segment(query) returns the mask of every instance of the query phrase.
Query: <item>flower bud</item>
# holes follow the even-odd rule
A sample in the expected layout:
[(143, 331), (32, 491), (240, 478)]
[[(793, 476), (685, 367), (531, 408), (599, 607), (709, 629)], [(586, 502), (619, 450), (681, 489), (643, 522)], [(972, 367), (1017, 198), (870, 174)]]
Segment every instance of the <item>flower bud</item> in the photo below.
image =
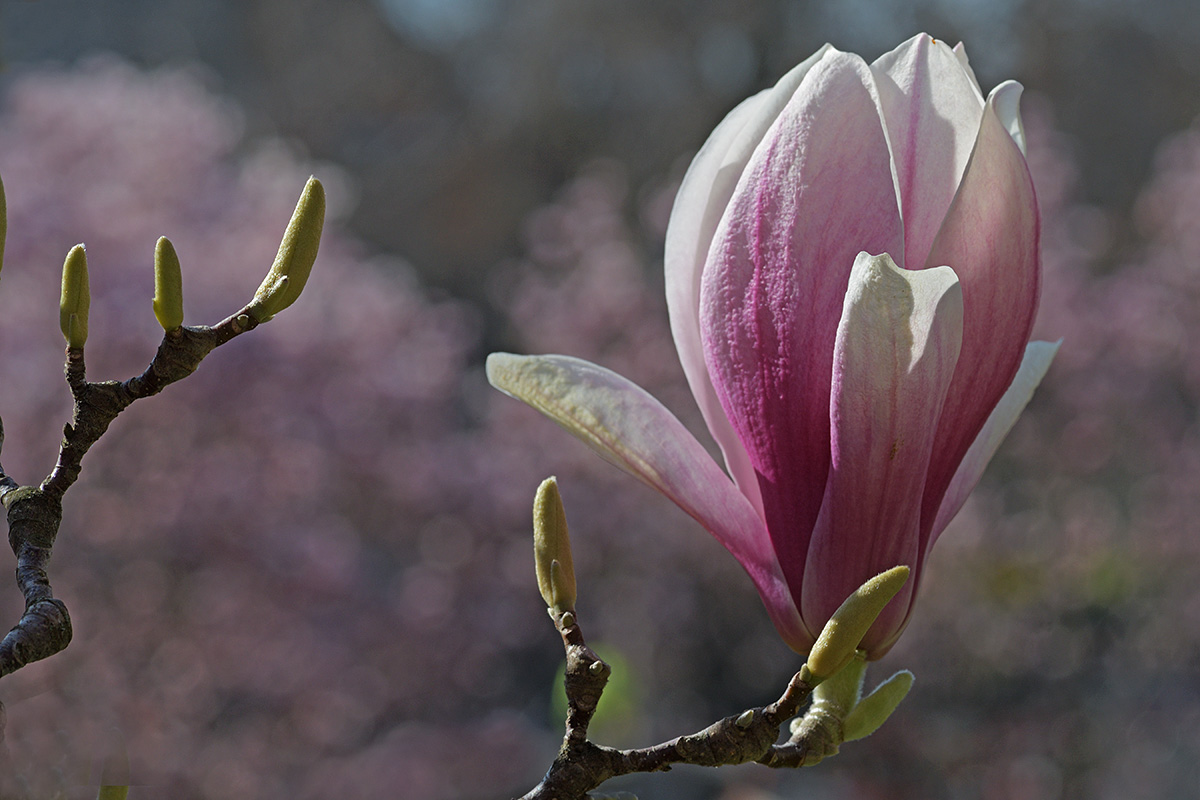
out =
[(155, 284), (153, 307), (155, 315), (163, 329), (168, 332), (179, 328), (183, 322), (182, 280), (180, 263), (172, 243), (164, 236), (159, 238), (156, 245), (154, 266)]
[(844, 721), (844, 742), (854, 741), (868, 736), (882, 725), (908, 693), (915, 679), (912, 673), (905, 669), (893, 675), (874, 689), (871, 693), (862, 699), (846, 717)]
[(306, 283), (318, 252), (325, 212), (325, 194), (321, 183), (314, 177), (310, 177), (285, 232), (273, 265), (257, 291), (251, 305), (251, 312), (259, 323), (265, 322), (290, 305), (298, 298)]
[(576, 600), (576, 586), (566, 517), (555, 477), (550, 477), (541, 483), (535, 496), (533, 511), (535, 562), (539, 590), (548, 607), (558, 613), (573, 611)]
[(83, 349), (88, 333), (88, 316), (90, 301), (86, 254), (84, 246), (80, 243), (70, 250), (65, 260), (63, 268), (60, 302), (60, 327), (70, 349)]
[(871, 578), (845, 600), (826, 624), (809, 654), (807, 665), (815, 679), (822, 680), (831, 677), (849, 663), (866, 633), (887, 604), (899, 591), (907, 580), (910, 571), (907, 566), (897, 566)]

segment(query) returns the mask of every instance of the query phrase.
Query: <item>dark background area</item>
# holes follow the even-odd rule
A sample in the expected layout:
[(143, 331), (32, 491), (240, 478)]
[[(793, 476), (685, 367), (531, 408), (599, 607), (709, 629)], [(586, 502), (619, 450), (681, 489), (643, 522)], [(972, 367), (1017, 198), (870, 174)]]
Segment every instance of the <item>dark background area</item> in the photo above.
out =
[(518, 252), (520, 221), (598, 155), (621, 160), (635, 187), (677, 172), (727, 110), (827, 41), (872, 58), (922, 29), (951, 41), (968, 41), (974, 67), (985, 88), (1011, 77), (1051, 99), (1059, 129), (1070, 136), (1081, 163), (1080, 199), (1111, 212), (1119, 243), (1132, 238), (1124, 221), (1161, 138), (1186, 127), (1200, 111), (1200, 15), (1189, 0), (1133, 0), (800, 2), (777, 0), (558, 3), (547, 0), (284, 0), (255, 2), (28, 0), (3, 4), (0, 45), (9, 76), (47, 61), (69, 63), (91, 52), (113, 51), (141, 66), (200, 63), (210, 70), (214, 89), (239, 101), (250, 136), (279, 135), (350, 171), (359, 197), (349, 225), (365, 241), (411, 260), (428, 280), (458, 292), (477, 293), (481, 271)]

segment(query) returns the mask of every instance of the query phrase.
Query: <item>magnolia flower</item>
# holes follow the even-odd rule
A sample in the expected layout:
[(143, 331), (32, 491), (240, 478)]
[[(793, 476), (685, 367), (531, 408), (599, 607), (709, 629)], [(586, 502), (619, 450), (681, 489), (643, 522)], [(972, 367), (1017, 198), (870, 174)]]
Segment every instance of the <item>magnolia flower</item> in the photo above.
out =
[(670, 322), (682, 365), (711, 435), (723, 453), (728, 475), (677, 419), (649, 394), (615, 373), (571, 357), (492, 354), (487, 371), (493, 385), (546, 413), (613, 463), (666, 494), (714, 535), (748, 571), (783, 639), (798, 652), (806, 652), (840, 603), (868, 578), (898, 564), (911, 567), (912, 577), (861, 641), (870, 659), (884, 655), (907, 624), (926, 555), (963, 503), (1049, 366), (1058, 344), (1029, 341), (1040, 291), (1039, 220), (1018, 110), (1021, 86), (1009, 80), (984, 98), (963, 51), (921, 34), (873, 62), (825, 46), (770, 88), (744, 101), (719, 124), (694, 160), (681, 185), (667, 232), (665, 266)]

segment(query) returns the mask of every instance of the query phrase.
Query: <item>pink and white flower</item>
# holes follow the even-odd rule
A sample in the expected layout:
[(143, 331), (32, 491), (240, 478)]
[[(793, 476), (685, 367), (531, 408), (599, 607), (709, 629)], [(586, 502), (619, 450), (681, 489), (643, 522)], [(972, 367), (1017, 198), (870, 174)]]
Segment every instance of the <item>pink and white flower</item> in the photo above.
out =
[(797, 651), (806, 652), (836, 607), (865, 580), (892, 566), (908, 565), (914, 577), (884, 611), (861, 644), (874, 659), (890, 649), (907, 623), (926, 556), (968, 495), (1048, 368), (1058, 344), (1029, 341), (1040, 285), (1039, 220), (1018, 111), (1020, 84), (1006, 81), (984, 98), (961, 46), (953, 48), (921, 34), (871, 63), (827, 45), (768, 89), (744, 101), (722, 121), (694, 159), (678, 193), (667, 234), (665, 262), (668, 307), (679, 357), (707, 425), (724, 456), (727, 474), (674, 416), (645, 391), (610, 370), (567, 356), (490, 355), (487, 374), (494, 386), (546, 413), (613, 463), (667, 495), (711, 532), (747, 569), (782, 637)]

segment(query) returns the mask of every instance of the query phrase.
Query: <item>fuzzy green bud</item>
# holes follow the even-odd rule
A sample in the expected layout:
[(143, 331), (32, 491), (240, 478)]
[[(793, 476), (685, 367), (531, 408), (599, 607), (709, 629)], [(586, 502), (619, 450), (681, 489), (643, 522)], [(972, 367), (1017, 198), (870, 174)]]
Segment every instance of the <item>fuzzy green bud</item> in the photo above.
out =
[(913, 674), (905, 669), (893, 675), (874, 689), (870, 694), (860, 700), (844, 721), (844, 741), (854, 741), (868, 736), (880, 727), (888, 718), (910, 690), (915, 679)]
[(533, 510), (535, 564), (539, 590), (548, 607), (558, 613), (573, 611), (576, 602), (577, 592), (566, 516), (558, 489), (556, 478), (551, 477), (543, 481), (536, 492)]
[(813, 691), (813, 706), (821, 705), (840, 719), (844, 719), (858, 703), (866, 671), (866, 661), (861, 651), (858, 651), (845, 666), (832, 676), (820, 683)]
[(153, 302), (154, 314), (165, 331), (177, 330), (183, 323), (182, 279), (180, 262), (171, 242), (163, 235), (156, 244), (154, 265), (155, 287)]
[(907, 566), (897, 566), (870, 579), (845, 600), (826, 624), (809, 654), (807, 665), (815, 679), (823, 680), (834, 675), (853, 659), (859, 645), (871, 626), (887, 604), (899, 591), (907, 580), (910, 571)]
[(90, 304), (90, 297), (86, 253), (83, 244), (78, 244), (70, 250), (65, 260), (63, 268), (60, 302), (60, 327), (70, 349), (83, 349), (88, 333), (88, 315)]
[(296, 301), (305, 286), (318, 252), (325, 214), (325, 194), (322, 184), (314, 177), (310, 177), (286, 229), (273, 265), (254, 296), (250, 311), (258, 322), (265, 322)]

